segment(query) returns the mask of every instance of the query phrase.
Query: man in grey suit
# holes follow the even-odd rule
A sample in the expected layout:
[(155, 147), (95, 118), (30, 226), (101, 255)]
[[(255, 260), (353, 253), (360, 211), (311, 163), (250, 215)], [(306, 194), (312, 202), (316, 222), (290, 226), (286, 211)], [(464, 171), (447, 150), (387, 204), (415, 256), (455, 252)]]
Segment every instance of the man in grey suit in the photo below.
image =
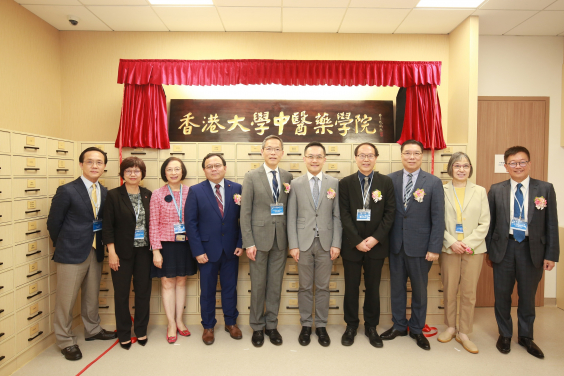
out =
[(533, 326), (535, 318), (535, 295), (544, 270), (551, 271), (559, 258), (559, 242), (557, 208), (554, 186), (550, 183), (530, 178), (530, 153), (525, 147), (515, 146), (506, 150), (504, 155), (505, 167), (510, 176), (509, 180), (492, 185), (488, 194), (491, 220), (489, 231), (486, 240), (488, 265), (493, 268), (494, 277), (495, 315), (499, 330), (499, 336), (496, 346), (501, 353), (506, 354), (510, 352), (511, 339), (513, 332), (511, 313), (511, 297), (516, 280), (519, 299), (517, 312), (518, 320), (518, 343), (527, 349), (530, 354), (538, 358), (544, 358), (543, 352), (533, 341)]
[(277, 345), (282, 345), (282, 337), (277, 330), (278, 316), (281, 294), (282, 283), (287, 255), (287, 242), (286, 221), (288, 196), (285, 185), (290, 183), (293, 175), (277, 166), (284, 154), (282, 138), (271, 134), (263, 140), (261, 151), (265, 163), (256, 169), (246, 173), (244, 181), (242, 193), (240, 222), (242, 231), (243, 246), (250, 261), (251, 297), (249, 323), (253, 330), (252, 343), (255, 347), (261, 347), (264, 342), (265, 327), (272, 344)]
[(291, 255), (298, 264), (299, 282), (298, 302), (302, 329), (298, 339), (301, 346), (309, 345), (312, 328), (313, 290), (315, 282), (315, 325), (319, 343), (325, 347), (330, 346), (330, 339), (326, 329), (329, 306), (329, 283), (332, 266), (332, 261), (336, 259), (340, 253), (342, 228), (340, 219), (339, 204), (339, 183), (337, 179), (321, 172), (326, 159), (325, 147), (320, 142), (311, 142), (304, 148), (304, 161), (308, 170), (307, 174), (295, 179), (292, 184), (288, 201), (288, 241)]
[[(422, 332), (425, 325), (427, 306), (427, 294), (428, 274), (434, 261), (438, 259), (441, 251), (445, 228), (444, 211), (445, 207), (442, 183), (440, 179), (422, 170), (423, 145), (417, 140), (406, 140), (401, 147), (403, 169), (389, 175), (393, 182), (395, 190), (396, 208), (395, 220), (390, 235), (390, 266), (391, 298), (393, 327), (381, 335), (382, 340), (391, 340), (399, 336), (406, 336), (409, 326), (409, 335), (416, 340), (418, 346), (425, 350), (430, 350), (429, 342)], [(411, 280), (412, 292), (411, 317), (406, 319), (407, 277)]]

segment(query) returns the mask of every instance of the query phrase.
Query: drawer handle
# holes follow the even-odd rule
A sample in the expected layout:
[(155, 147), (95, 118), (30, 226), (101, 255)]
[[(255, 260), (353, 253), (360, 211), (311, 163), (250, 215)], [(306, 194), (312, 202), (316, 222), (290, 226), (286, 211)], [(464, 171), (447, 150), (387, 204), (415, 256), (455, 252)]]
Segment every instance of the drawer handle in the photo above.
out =
[(39, 274), (43, 272), (40, 270), (36, 272), (31, 274), (27, 275), (27, 278), (30, 278), (31, 277)]
[(39, 168), (24, 168), (24, 171), (38, 171), (41, 169)]
[(286, 309), (299, 309), (299, 307), (286, 306)]
[(447, 156), (451, 157), (453, 154), (441, 154), (441, 156)]
[(220, 306), (216, 306), (215, 309), (222, 309), (222, 307)]
[(98, 290), (101, 292), (109, 292), (109, 289), (102, 289)]
[(41, 190), (39, 189), (26, 189), (25, 192), (29, 192), (33, 191), (37, 192)]
[(33, 298), (34, 297), (39, 295), (42, 294), (42, 291), (39, 291), (34, 294), (27, 297), (28, 300)]
[(342, 154), (338, 153), (328, 153), (325, 155), (330, 156), (339, 156)]
[[(1, 334), (0, 332), (0, 337), (2, 337), (6, 334), (3, 332)], [(2, 359), (4, 358), (3, 356)], [(0, 358), (0, 360), (1, 360), (1, 359)]]
[(293, 172), (300, 173), (303, 171), (299, 170), (288, 170), (288, 172)]
[(104, 172), (107, 172), (109, 170), (105, 169)]
[(135, 309), (135, 306), (132, 306), (132, 309)]
[(40, 331), (36, 336), (29, 338), (28, 339), (29, 342), (33, 341), (36, 338), (42, 335), (43, 333), (43, 331)]
[(24, 146), (24, 149), (30, 149), (37, 150), (41, 149), (39, 147), (29, 146)]
[(329, 309), (339, 309), (339, 306), (330, 306)]
[(448, 171), (441, 171), (441, 174), (448, 174)]
[(132, 152), (129, 154), (134, 155), (145, 155), (148, 153), (144, 152)]
[(296, 293), (300, 291), (296, 289), (287, 289), (286, 292), (296, 292)]
[(99, 308), (104, 309), (109, 308), (109, 304), (108, 306), (99, 306)]
[(37, 317), (43, 313), (44, 312), (40, 311), (35, 315), (27, 318), (28, 321), (34, 319), (36, 317)]
[(4, 288), (4, 286), (0, 286), (0, 290)]
[[(330, 292), (337, 293), (339, 293), (340, 290), (336, 289), (330, 289)], [(365, 290), (362, 291), (365, 292)]]
[(109, 272), (103, 272), (100, 274), (105, 275), (109, 275)]
[(37, 210), (25, 211), (25, 214), (32, 213), (36, 213), (42, 211), (39, 209)]
[(37, 230), (35, 231), (29, 232), (24, 235), (29, 235), (39, 233), (41, 232), (41, 230)]
[(61, 169), (59, 168), (55, 171), (69, 171), (69, 169)]
[(224, 153), (220, 152), (216, 152), (218, 153), (212, 153), (215, 154), (219, 155), (224, 156)]
[(26, 257), (32, 256), (33, 255), (38, 254), (42, 252), (43, 251), (39, 250), (38, 251), (28, 254), (26, 254)]
[(444, 306), (438, 306), (438, 309), (444, 309)]
[(173, 155), (185, 155), (185, 153), (183, 152), (172, 152), (170, 153), (171, 157)]
[[(0, 360), (1, 362), (4, 358), (5, 360), (5, 356), (0, 356)], [(4, 335), (4, 333), (1, 334)]]
[(249, 156), (254, 155), (261, 155), (261, 153), (259, 152), (249, 152), (248, 154)]
[(0, 309), (0, 314), (4, 312), (5, 310), (4, 309)]
[(331, 275), (340, 275), (340, 273), (338, 272), (331, 272)]
[(57, 153), (68, 153), (68, 151), (66, 150), (57, 149), (56, 152)]
[(328, 170), (325, 172), (330, 173), (328, 172), (335, 173), (340, 173), (340, 171), (338, 170)]
[(303, 155), (300, 153), (287, 153), (288, 156), (294, 155), (299, 156)]
[(248, 293), (251, 293), (251, 290), (249, 288)]
[(296, 272), (287, 272), (286, 275), (298, 275), (298, 273)]

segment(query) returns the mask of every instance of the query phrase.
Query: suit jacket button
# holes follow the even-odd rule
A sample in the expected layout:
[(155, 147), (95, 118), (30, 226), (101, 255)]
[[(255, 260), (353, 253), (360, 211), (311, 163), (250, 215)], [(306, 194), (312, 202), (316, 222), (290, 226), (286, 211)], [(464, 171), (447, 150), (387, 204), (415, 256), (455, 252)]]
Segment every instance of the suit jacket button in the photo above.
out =
[(224, 223), (221, 224), (224, 225)]
[(318, 214), (316, 214), (316, 217), (318, 217)]
[(224, 236), (224, 234), (221, 235)]

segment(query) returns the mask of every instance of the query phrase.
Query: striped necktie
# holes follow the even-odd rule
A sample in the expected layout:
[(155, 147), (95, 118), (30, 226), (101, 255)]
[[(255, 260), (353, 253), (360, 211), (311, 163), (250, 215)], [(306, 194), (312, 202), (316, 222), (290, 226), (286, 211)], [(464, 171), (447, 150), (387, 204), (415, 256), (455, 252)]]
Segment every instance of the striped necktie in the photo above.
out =
[(369, 178), (364, 176), (363, 198), (365, 198), (363, 205), (364, 210), (365, 209), (368, 209), (369, 205), (369, 194), (367, 194), (367, 193), (369, 189)]
[(404, 208), (406, 208), (411, 198), (411, 194), (413, 187), (413, 182), (412, 177), (413, 177), (412, 173), (409, 173), (408, 176), (408, 181), (405, 188), (404, 199)]
[(273, 175), (272, 180), (273, 198), (275, 203), (277, 203), (279, 194), (278, 183), (276, 176), (276, 171), (271, 171), (272, 175)]
[(216, 188), (215, 195), (218, 206), (219, 209), (222, 217), (224, 216), (224, 209), (222, 201), (223, 201), (222, 196), (220, 190), (221, 185), (220, 184), (216, 184), (215, 187)]

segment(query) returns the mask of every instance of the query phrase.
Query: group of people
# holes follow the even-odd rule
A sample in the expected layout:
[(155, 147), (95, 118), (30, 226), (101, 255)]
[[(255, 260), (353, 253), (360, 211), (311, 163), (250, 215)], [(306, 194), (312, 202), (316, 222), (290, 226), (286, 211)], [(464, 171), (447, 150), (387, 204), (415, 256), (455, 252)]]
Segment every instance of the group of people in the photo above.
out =
[[(531, 178), (529, 150), (519, 145), (505, 150), (504, 161), (511, 179), (491, 186), (489, 193), (469, 180), (474, 170), (467, 154), (455, 152), (447, 165), (452, 181), (445, 184), (438, 178), (422, 170), (423, 144), (413, 139), (401, 144), (402, 169), (387, 176), (377, 172), (378, 147), (371, 143), (358, 144), (353, 154), (359, 171), (339, 180), (322, 171), (327, 155), (323, 144), (311, 141), (303, 151), (307, 173), (295, 179), (278, 165), (285, 154), (282, 138), (273, 135), (265, 138), (260, 151), (265, 163), (245, 175), (243, 186), (225, 178), (227, 163), (221, 154), (210, 153), (201, 161), (206, 180), (190, 187), (181, 184), (188, 174), (182, 160), (172, 156), (162, 163), (161, 176), (166, 185), (152, 192), (139, 185), (146, 173), (145, 163), (135, 156), (124, 159), (119, 167), (123, 185), (108, 192), (98, 181), (108, 161), (105, 152), (92, 146), (79, 156), (82, 177), (58, 188), (53, 199), (47, 225), (55, 247), (58, 281), (54, 326), (58, 345), (67, 360), (79, 360), (82, 356), (72, 329), (72, 309), (81, 288), (81, 311), (86, 341), (117, 339), (123, 349), (132, 347), (129, 302), (131, 280), (135, 293), (134, 331), (140, 345), (146, 345), (152, 277), (161, 279), (163, 305), (168, 321), (166, 337), (169, 343), (177, 342), (177, 335), (191, 335), (182, 319), (186, 301), (186, 278), (200, 271), (200, 301), (204, 343), (211, 346), (215, 339), (216, 288), (219, 276), (225, 330), (234, 340), (243, 338), (237, 323), (237, 288), (239, 256), (245, 251), (250, 263), (251, 295), (249, 319), (254, 347), (262, 347), (267, 336), (273, 345), (282, 345), (283, 339), (277, 328), (284, 270), (289, 254), (297, 264), (299, 279), (298, 301), (301, 327), (298, 342), (305, 347), (310, 343), (313, 326), (320, 346), (329, 346), (331, 342), (327, 330), (332, 262), (340, 256), (344, 260), (344, 319), (347, 325), (340, 342), (345, 346), (353, 346), (359, 325), (359, 291), (363, 274), (365, 289), (363, 312), (365, 333), (371, 345), (380, 349), (385, 341), (409, 334), (424, 351), (431, 347), (423, 331), (426, 319), (428, 274), (434, 261), (439, 260), (444, 290), (444, 313), (447, 329), (436, 338), (443, 343), (456, 339), (470, 353), (478, 353), (478, 347), (470, 340), (478, 280), (484, 259), (494, 272), (495, 314), (499, 330), (498, 351), (509, 353), (512, 335), (511, 296), (516, 281), (518, 286), (518, 343), (539, 359), (545, 356), (533, 341), (536, 291), (544, 270), (551, 270), (559, 256), (558, 229), (555, 192), (552, 184)], [(105, 245), (112, 275), (117, 333), (102, 330), (98, 313), (98, 296)], [(380, 280), (385, 258), (389, 257), (393, 327), (378, 335), (380, 314)], [(411, 318), (406, 315), (408, 291), (411, 295)], [(457, 298), (460, 293), (460, 312), (457, 326)]]

